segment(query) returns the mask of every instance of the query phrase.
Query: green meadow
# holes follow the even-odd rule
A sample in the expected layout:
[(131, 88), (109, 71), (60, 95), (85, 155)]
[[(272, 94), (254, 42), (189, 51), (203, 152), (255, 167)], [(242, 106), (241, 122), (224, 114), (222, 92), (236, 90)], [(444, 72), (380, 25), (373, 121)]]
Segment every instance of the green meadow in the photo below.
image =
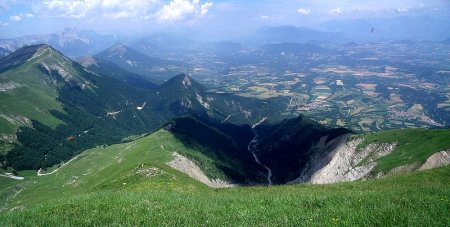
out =
[[(447, 226), (450, 221), (450, 166), (432, 170), (388, 177), (382, 179), (323, 185), (246, 186), (221, 189), (210, 188), (175, 170), (165, 164), (171, 159), (172, 151), (188, 153), (193, 151), (186, 147), (167, 131), (161, 130), (148, 136), (127, 143), (95, 148), (85, 151), (50, 175), (42, 176), (34, 176), (27, 172), (19, 173), (27, 175), (23, 181), (0, 177), (0, 226), (99, 226), (171, 226), (175, 225), (190, 226), (296, 226), (303, 225), (324, 226)], [(50, 168), (46, 173), (55, 170)]]

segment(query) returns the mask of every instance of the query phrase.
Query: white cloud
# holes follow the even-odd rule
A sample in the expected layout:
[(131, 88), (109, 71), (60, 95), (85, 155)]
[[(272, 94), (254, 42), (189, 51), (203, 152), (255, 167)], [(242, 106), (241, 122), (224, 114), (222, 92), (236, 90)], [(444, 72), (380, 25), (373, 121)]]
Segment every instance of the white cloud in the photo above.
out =
[(164, 21), (177, 20), (187, 18), (197, 18), (206, 15), (213, 4), (212, 2), (206, 2), (201, 5), (200, 0), (172, 0), (165, 5), (162, 0), (75, 0), (45, 0), (36, 4), (33, 7), (35, 13), (41, 16), (66, 18), (87, 19), (102, 17), (109, 19), (138, 18), (136, 19), (154, 19)]
[(300, 8), (296, 11), (299, 13), (303, 15), (308, 15), (312, 12), (311, 11), (310, 9)]
[(0, 26), (8, 26), (9, 24), (5, 22), (0, 21)]
[(410, 10), (407, 8), (397, 8), (397, 10), (396, 8), (397, 12), (402, 13), (408, 12)]
[(36, 12), (44, 12), (45, 16), (56, 17), (83, 18), (90, 18), (99, 16), (114, 19), (136, 17), (142, 17), (151, 13), (159, 3), (159, 0), (129, 0), (125, 1), (117, 0), (48, 0), (34, 7)]
[(265, 20), (270, 19), (270, 17), (266, 15), (262, 15), (264, 16), (261, 16), (261, 19)]
[(19, 21), (23, 19), (19, 16), (17, 15), (15, 16), (11, 16), (10, 19), (14, 21)]
[(331, 10), (330, 13), (333, 14), (339, 14), (343, 13), (343, 9), (342, 11), (341, 7), (337, 7), (337, 8)]
[(30, 18), (34, 17), (34, 15), (30, 13), (25, 13), (27, 14), (21, 14), (12, 16), (9, 18), (13, 21), (20, 21), (25, 18)]
[(202, 16), (208, 13), (209, 8), (213, 6), (213, 3), (211, 2), (206, 2), (205, 4), (201, 5), (200, 17), (201, 16)]
[(200, 4), (199, 0), (172, 0), (169, 4), (165, 5), (159, 10), (155, 14), (157, 20), (164, 21), (171, 21), (183, 19), (187, 17), (191, 17), (195, 18), (203, 16), (207, 14), (209, 9), (213, 4), (212, 2), (207, 2), (203, 4)]

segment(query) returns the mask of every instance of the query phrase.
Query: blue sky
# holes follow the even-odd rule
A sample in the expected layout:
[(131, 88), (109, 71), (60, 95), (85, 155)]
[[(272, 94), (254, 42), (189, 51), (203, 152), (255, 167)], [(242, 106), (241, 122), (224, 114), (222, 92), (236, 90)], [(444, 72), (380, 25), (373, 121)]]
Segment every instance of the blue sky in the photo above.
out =
[(222, 0), (131, 0), (127, 1), (115, 0), (16, 0), (0, 0), (0, 37), (4, 38), (32, 34), (38, 34), (59, 32), (66, 27), (75, 27), (79, 29), (94, 29), (101, 32), (139, 34), (158, 30), (175, 31), (187, 31), (209, 33), (238, 33), (256, 29), (262, 26), (283, 25), (287, 24), (312, 27), (324, 22), (332, 20), (391, 18), (406, 16), (426, 15), (435, 17), (450, 18), (450, 0), (286, 0), (232, 0), (228, 1)]

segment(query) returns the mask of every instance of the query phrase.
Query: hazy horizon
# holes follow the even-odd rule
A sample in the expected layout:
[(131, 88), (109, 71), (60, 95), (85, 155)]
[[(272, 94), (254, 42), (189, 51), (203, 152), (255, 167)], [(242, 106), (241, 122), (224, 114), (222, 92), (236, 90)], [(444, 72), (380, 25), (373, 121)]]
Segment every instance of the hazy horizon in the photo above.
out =
[[(419, 1), (420, 0), (368, 1), (337, 1), (327, 0), (315, 1), (311, 0), (303, 1), (243, 1), (203, 0), (173, 0), (169, 1), (157, 0), (140, 1), (90, 0), (83, 0), (61, 1), (55, 0), (37, 1), (8, 0), (0, 2), (0, 38), (12, 38), (26, 35), (58, 33), (68, 27), (80, 30), (93, 30), (105, 34), (113, 34), (128, 37), (135, 37), (157, 32), (172, 32), (192, 37), (196, 39), (213, 40), (221, 40), (234, 39), (247, 35), (262, 27), (288, 25), (312, 28), (325, 31), (332, 31), (348, 33), (357, 32), (362, 29), (378, 28), (386, 25), (385, 30), (390, 29), (395, 30), (400, 27), (422, 26), (432, 31), (431, 38), (436, 37), (436, 39), (449, 38), (445, 31), (449, 30), (450, 14), (450, 2), (445, 0)], [(410, 37), (415, 40), (414, 32), (410, 32), (402, 37)], [(436, 25), (436, 28), (427, 28), (431, 25)], [(439, 36), (433, 36), (435, 32)]]

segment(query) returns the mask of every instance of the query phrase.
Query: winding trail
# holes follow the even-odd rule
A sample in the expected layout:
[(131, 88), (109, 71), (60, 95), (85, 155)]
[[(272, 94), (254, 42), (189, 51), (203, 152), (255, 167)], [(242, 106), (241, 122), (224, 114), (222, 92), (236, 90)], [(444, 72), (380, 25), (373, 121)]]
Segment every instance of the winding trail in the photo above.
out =
[(254, 133), (254, 137), (250, 142), (248, 145), (248, 149), (252, 154), (256, 163), (257, 163), (263, 167), (267, 170), (267, 181), (269, 186), (273, 184), (272, 179), (272, 173), (271, 169), (267, 166), (261, 163), (256, 155), (255, 151), (257, 151), (257, 145), (258, 141), (257, 140), (258, 136), (255, 131), (254, 128), (258, 126), (260, 124), (264, 122), (264, 121), (268, 118), (264, 117), (257, 123), (252, 126), (252, 132)]
[(239, 113), (233, 113), (235, 114), (231, 114), (226, 117), (221, 123), (222, 124), (225, 122), (231, 117), (238, 114)]
[(23, 180), (24, 178), (25, 177), (16, 176), (11, 173), (7, 173), (3, 174), (0, 174), (1, 177), (5, 177), (17, 180)]
[(50, 175), (58, 171), (59, 169), (68, 164), (77, 158), (79, 157), (77, 156), (74, 157), (67, 162), (62, 164), (62, 165), (57, 168), (51, 172), (47, 173), (42, 173), (42, 168), (40, 168), (37, 172), (37, 176), (41, 176)]

